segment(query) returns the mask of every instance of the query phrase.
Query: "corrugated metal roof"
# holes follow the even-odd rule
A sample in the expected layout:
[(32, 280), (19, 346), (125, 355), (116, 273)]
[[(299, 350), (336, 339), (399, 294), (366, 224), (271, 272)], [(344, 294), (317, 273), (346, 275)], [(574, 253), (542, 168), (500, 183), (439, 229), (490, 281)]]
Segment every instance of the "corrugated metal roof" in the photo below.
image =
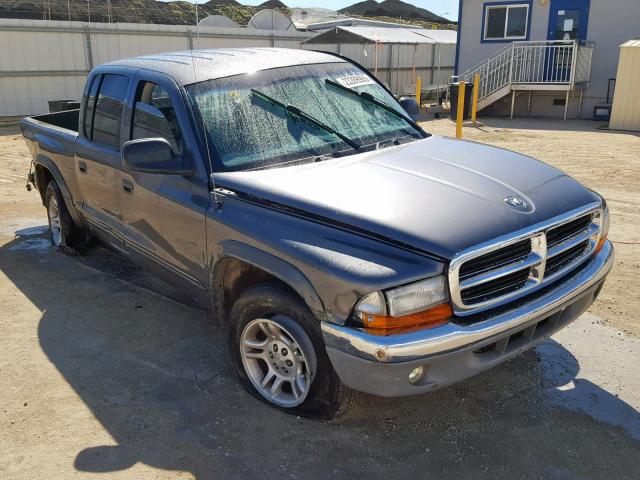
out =
[(635, 40), (630, 40), (626, 42), (620, 46), (621, 48), (628, 47), (640, 47), (640, 39), (633, 39)]
[(334, 43), (331, 38), (338, 35), (343, 32), (357, 36), (366, 40), (372, 43), (397, 44), (455, 44), (457, 37), (456, 31), (450, 30), (440, 30), (413, 28), (392, 28), (361, 26), (340, 26), (325, 32), (309, 40), (310, 43)]
[(341, 18), (329, 20), (321, 22), (309, 23), (306, 27), (307, 31), (315, 31), (322, 30), (322, 31), (339, 26), (364, 26), (388, 28), (409, 28), (420, 29), (420, 27), (415, 25), (401, 24), (376, 20), (347, 17), (345, 18)]
[(457, 44), (457, 31), (453, 30), (445, 30), (425, 29), (427, 35), (435, 41), (435, 43), (442, 44)]

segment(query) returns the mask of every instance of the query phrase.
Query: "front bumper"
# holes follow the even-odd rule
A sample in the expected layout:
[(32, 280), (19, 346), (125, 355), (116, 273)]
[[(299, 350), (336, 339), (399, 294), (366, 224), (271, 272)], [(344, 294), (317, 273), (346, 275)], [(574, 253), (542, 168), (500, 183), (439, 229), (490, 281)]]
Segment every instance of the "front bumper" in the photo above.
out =
[[(335, 370), (343, 383), (354, 389), (381, 396), (403, 396), (425, 392), (454, 383), (474, 375), (516, 355), (545, 339), (577, 318), (592, 304), (613, 264), (613, 246), (607, 241), (603, 248), (578, 270), (551, 285), (546, 289), (475, 319), (465, 318), (465, 324), (451, 323), (436, 328), (409, 333), (387, 336), (377, 336), (358, 329), (322, 322), (322, 329), (327, 351)], [(418, 367), (423, 367), (421, 375), (410, 384), (408, 374)]]

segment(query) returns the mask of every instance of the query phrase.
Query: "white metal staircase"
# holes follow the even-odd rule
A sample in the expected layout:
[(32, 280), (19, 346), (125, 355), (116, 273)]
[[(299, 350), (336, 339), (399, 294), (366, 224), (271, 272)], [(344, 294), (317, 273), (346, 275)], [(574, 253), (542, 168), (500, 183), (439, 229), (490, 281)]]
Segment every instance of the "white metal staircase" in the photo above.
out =
[(476, 74), (480, 74), (480, 86), (478, 96), (478, 111), (511, 93), (512, 97), (511, 114), (512, 118), (516, 91), (553, 90), (566, 91), (565, 116), (566, 120), (569, 92), (579, 87), (582, 100), (582, 91), (589, 81), (593, 44), (574, 41), (518, 41), (508, 44), (488, 58), (470, 69), (458, 75), (458, 80), (473, 83)]

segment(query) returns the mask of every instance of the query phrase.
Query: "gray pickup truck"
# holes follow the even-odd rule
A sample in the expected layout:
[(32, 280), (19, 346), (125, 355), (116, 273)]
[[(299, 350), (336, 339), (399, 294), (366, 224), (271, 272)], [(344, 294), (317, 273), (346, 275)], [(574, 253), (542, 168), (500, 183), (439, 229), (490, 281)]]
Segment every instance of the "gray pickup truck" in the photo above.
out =
[(231, 360), (242, 384), (259, 400), (296, 415), (331, 418), (344, 412), (356, 390), (383, 396), (415, 395), (457, 382), (515, 356), (561, 329), (585, 311), (598, 295), (613, 261), (613, 249), (607, 238), (609, 219), (605, 199), (556, 169), (526, 156), (479, 144), (429, 135), (413, 121), (387, 89), (364, 69), (342, 57), (325, 53), (271, 48), (188, 51), (132, 58), (98, 66), (89, 75), (79, 110), (25, 118), (20, 125), (33, 157), (34, 173), (30, 176), (48, 212), (52, 244), (65, 250), (82, 248), (89, 236), (97, 237), (211, 307), (212, 317), (228, 326)]

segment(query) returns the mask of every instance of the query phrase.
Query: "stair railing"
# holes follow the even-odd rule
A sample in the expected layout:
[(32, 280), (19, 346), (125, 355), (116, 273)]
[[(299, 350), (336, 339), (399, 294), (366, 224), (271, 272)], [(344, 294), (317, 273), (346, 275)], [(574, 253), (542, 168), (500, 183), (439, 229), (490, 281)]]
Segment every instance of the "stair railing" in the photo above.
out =
[(554, 41), (517, 41), (506, 45), (491, 56), (459, 75), (457, 79), (472, 83), (476, 74), (481, 74), (480, 88), (478, 97), (480, 101), (507, 86), (528, 84), (545, 85), (569, 85), (572, 89), (577, 81), (581, 82), (588, 81), (591, 67), (591, 59), (593, 47), (590, 43), (579, 45), (577, 41)]
[(466, 82), (472, 82), (476, 74), (480, 74), (481, 80), (478, 98), (482, 100), (510, 83), (510, 78), (512, 62), (514, 51), (513, 44), (508, 44), (482, 62), (481, 62), (470, 69), (459, 75), (459, 79)]

